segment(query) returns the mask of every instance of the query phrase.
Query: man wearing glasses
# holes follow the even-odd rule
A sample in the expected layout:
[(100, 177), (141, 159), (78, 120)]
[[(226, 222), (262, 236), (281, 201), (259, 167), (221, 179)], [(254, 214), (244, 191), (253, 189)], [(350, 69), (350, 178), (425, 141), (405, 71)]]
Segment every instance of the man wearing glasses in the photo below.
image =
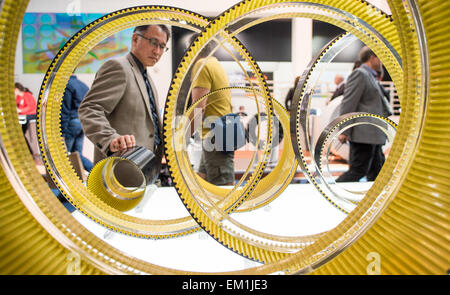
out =
[(86, 95), (79, 108), (79, 115), (85, 134), (95, 146), (94, 159), (94, 164), (116, 152), (124, 151), (135, 146), (142, 146), (152, 150), (155, 154), (162, 151), (162, 130), (156, 89), (151, 78), (147, 73), (146, 69), (155, 65), (160, 59), (163, 53), (167, 51), (167, 44), (170, 37), (170, 30), (165, 25), (147, 25), (134, 28), (130, 53), (125, 56), (107, 61), (98, 71), (90, 90)]

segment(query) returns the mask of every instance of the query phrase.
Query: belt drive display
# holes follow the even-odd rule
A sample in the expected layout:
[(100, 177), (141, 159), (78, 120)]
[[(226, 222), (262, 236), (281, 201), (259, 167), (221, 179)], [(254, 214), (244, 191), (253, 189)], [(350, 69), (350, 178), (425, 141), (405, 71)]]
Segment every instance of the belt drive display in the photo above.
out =
[[(235, 5), (211, 21), (196, 13), (172, 7), (156, 6), (141, 6), (123, 9), (105, 15), (80, 30), (60, 49), (44, 77), (38, 101), (38, 131), (41, 153), (48, 173), (60, 192), (79, 211), (107, 229), (129, 236), (151, 239), (166, 239), (186, 235), (202, 229), (227, 248), (262, 265), (231, 272), (241, 274), (366, 274), (367, 253), (378, 252), (383, 258), (383, 272), (389, 274), (446, 274), (450, 260), (447, 237), (450, 217), (448, 174), (449, 135), (450, 131), (448, 90), (450, 62), (448, 55), (449, 20), (445, 14), (450, 8), (449, 1), (387, 0), (392, 16), (364, 1), (342, 0), (290, 1), (246, 0)], [(164, 24), (181, 27), (199, 34), (182, 59), (173, 78), (166, 102), (164, 117), (164, 152), (174, 185), (190, 216), (169, 220), (149, 220), (125, 214), (139, 203), (148, 184), (154, 181), (160, 159), (141, 146), (125, 154), (104, 159), (88, 178), (96, 179), (90, 189), (79, 179), (69, 162), (61, 134), (59, 119), (62, 95), (70, 75), (85, 54), (98, 43), (118, 31), (145, 24)], [(1, 35), (0, 52), (2, 73), (0, 87), (0, 163), (0, 211), (1, 229), (0, 272), (4, 274), (65, 274), (67, 255), (76, 251), (81, 258), (80, 270), (82, 274), (194, 274), (198, 272), (163, 267), (125, 254), (85, 229), (60, 203), (36, 169), (31, 157), (25, 154), (26, 144), (21, 133), (13, 100), (15, 51), (20, 27), (28, 2), (5, 0), (0, 3)], [(242, 178), (231, 188), (217, 187), (196, 176), (186, 152), (186, 130), (191, 122), (179, 119), (192, 111), (186, 103), (191, 90), (192, 63), (207, 44), (228, 49), (232, 58), (241, 69), (250, 68), (254, 79), (250, 86), (240, 89), (251, 94), (260, 114), (266, 113), (267, 131), (258, 133), (257, 141), (262, 143)], [(351, 38), (359, 39), (372, 49), (386, 67), (397, 89), (402, 111), (398, 126), (388, 119), (360, 113), (341, 118), (327, 127), (316, 147), (308, 138), (309, 107), (315, 84), (311, 75), (320, 63), (329, 63)], [(310, 64), (296, 87), (290, 114), (272, 98), (258, 64), (237, 37), (239, 33), (258, 24), (284, 18), (308, 18), (332, 24), (348, 32), (323, 48)], [(250, 211), (272, 202), (290, 183), (298, 165), (323, 197), (347, 215), (334, 229), (310, 236), (290, 236), (274, 235), (242, 224), (233, 218), (233, 213)], [(356, 124), (373, 124), (395, 136), (389, 157), (371, 188), (359, 199), (345, 191), (332, 189), (334, 184), (327, 181), (326, 160), (330, 142), (343, 129)], [(283, 128), (284, 150), (274, 174), (263, 175), (269, 160), (272, 145), (274, 116)], [(128, 184), (115, 172), (128, 170), (137, 175)], [(313, 157), (306, 157), (305, 150), (314, 151)], [(275, 183), (275, 189), (270, 190), (270, 183)], [(231, 48), (239, 53), (233, 57)]]

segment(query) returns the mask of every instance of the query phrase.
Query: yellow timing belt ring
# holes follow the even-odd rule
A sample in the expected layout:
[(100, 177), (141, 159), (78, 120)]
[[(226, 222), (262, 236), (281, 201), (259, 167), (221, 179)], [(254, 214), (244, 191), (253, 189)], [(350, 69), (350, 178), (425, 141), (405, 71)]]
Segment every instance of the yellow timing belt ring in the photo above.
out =
[[(274, 178), (272, 175), (278, 175), (274, 172), (284, 163), (284, 157), (274, 170), (264, 179), (258, 183), (257, 188), (253, 194), (240, 206), (246, 209), (248, 208), (244, 206), (251, 200), (256, 199), (264, 201), (259, 206), (251, 207), (249, 208), (255, 209), (260, 207), (266, 204), (278, 196), (284, 189), (293, 175), (291, 174), (290, 178), (283, 182), (285, 178), (283, 173), (281, 178), (280, 178), (284, 184), (278, 192), (277, 194), (273, 194), (270, 199), (265, 200), (268, 197), (261, 196), (256, 191), (260, 188), (261, 191), (268, 190), (271, 184), (277, 183), (278, 182), (273, 182)], [(292, 245), (287, 246), (287, 249), (291, 250), (296, 247), (303, 247), (307, 243), (312, 243), (317, 237), (323, 234), (301, 237), (278, 237), (271, 235), (272, 236), (262, 234), (262, 236), (270, 240), (278, 239), (281, 241), (287, 241), (295, 243), (297, 246)], [(221, 197), (222, 199), (229, 191), (228, 189), (222, 188), (217, 187), (210, 184), (202, 179), (198, 177), (197, 179), (203, 188), (213, 193), (210, 197), (214, 199), (214, 195), (220, 198), (213, 201), (215, 202), (219, 202)], [(188, 118), (196, 104), (200, 103), (203, 98), (202, 98), (192, 106), (191, 105), (191, 110), (187, 111), (186, 115)], [(322, 50), (325, 52), (330, 49), (334, 46), (335, 42), (333, 41), (327, 46)], [(245, 212), (246, 210), (239, 209), (235, 212)], [(250, 231), (254, 234), (258, 235), (261, 233), (254, 231)], [(197, 200), (201, 202), (208, 207), (202, 199)], [(313, 66), (315, 66), (319, 60), (318, 58)], [(339, 42), (343, 41), (345, 42), (349, 40), (339, 40)], [(276, 100), (274, 102), (274, 106), (277, 106)], [(294, 168), (298, 165), (295, 161)], [(343, 124), (341, 121), (338, 125)], [(277, 245), (278, 249), (281, 245)], [(205, 95), (207, 96), (212, 95), (211, 94)], [(236, 86), (231, 88), (237, 88)], [(322, 55), (322, 53), (318, 55)], [(284, 173), (288, 174), (287, 172)]]
[[(392, 133), (396, 131), (388, 128), (389, 125), (396, 130), (397, 124), (389, 119), (380, 117), (378, 115), (364, 114), (359, 115), (346, 115), (339, 117), (344, 120), (339, 123), (339, 118), (333, 120), (322, 132), (315, 146), (312, 164), (308, 165), (314, 167), (314, 173), (319, 181), (313, 181), (313, 183), (319, 182), (327, 187), (328, 191), (332, 192), (337, 198), (342, 200), (342, 197), (330, 188), (329, 184), (336, 184), (330, 173), (323, 169), (324, 161), (328, 168), (328, 156), (324, 158), (325, 146), (329, 145), (327, 153), (329, 155), (330, 141), (335, 137), (331, 134), (345, 124), (349, 124), (350, 121), (358, 121), (357, 125), (362, 124), (361, 120), (371, 121), (375, 120), (378, 124), (371, 124), (374, 125), (382, 124), (377, 127), (387, 134), (389, 141), (393, 142), (393, 137)], [(315, 85), (308, 87), (310, 83), (309, 78), (319, 63), (330, 62), (336, 55), (342, 51), (355, 40), (354, 36), (345, 33), (333, 40), (318, 54), (318, 58), (309, 67), (307, 76), (305, 80), (299, 82), (296, 88), (304, 93), (306, 88), (314, 89)], [(356, 204), (352, 195), (348, 200), (347, 197), (343, 197), (345, 204), (346, 200)], [(307, 140), (307, 148), (312, 149), (312, 143)], [(357, 192), (357, 200), (360, 200), (362, 192)], [(306, 105), (306, 102), (298, 101), (298, 109), (300, 104)], [(324, 195), (326, 199), (335, 204), (327, 195)], [(306, 137), (309, 138), (308, 130), (306, 129)], [(324, 179), (324, 174), (328, 174), (327, 179)], [(336, 205), (340, 210), (345, 211), (341, 207)], [(346, 189), (342, 191), (350, 192)], [(341, 203), (338, 199), (337, 203)], [(332, 50), (334, 52), (328, 52)], [(365, 122), (368, 124), (371, 122)]]
[[(291, 251), (296, 247), (303, 247), (307, 243), (313, 243), (315, 239), (324, 234), (320, 234), (302, 237), (279, 237), (266, 235), (262, 234), (262, 236), (270, 240), (278, 239), (281, 241), (288, 241), (295, 244), (292, 244), (285, 247)], [(203, 185), (201, 186), (208, 190), (214, 189), (214, 192), (212, 196), (212, 199), (215, 195), (223, 198), (228, 191), (227, 189), (215, 187), (198, 177), (198, 181)], [(269, 185), (277, 182), (273, 182), (273, 177), (268, 177), (259, 182), (257, 188), (261, 187), (262, 190), (268, 189)], [(324, 47), (323, 51), (319, 55), (319, 56), (326, 52), (330, 49), (335, 45), (335, 41), (331, 41), (329, 45)], [(360, 115), (349, 118), (342, 122), (339, 122), (335, 128), (354, 118), (366, 117), (366, 115)], [(245, 206), (248, 201), (254, 198), (261, 197), (257, 194), (252, 194), (241, 207)], [(274, 199), (279, 194), (274, 194), (271, 199), (269, 199), (262, 204), (266, 204), (270, 201)], [(249, 231), (253, 234), (260, 235), (258, 232), (247, 229)], [(264, 180), (270, 180), (264, 184), (269, 184), (262, 186)], [(343, 39), (338, 41), (346, 42), (350, 40)], [(313, 65), (314, 67), (319, 60), (318, 58)], [(188, 116), (192, 110), (188, 111), (186, 115)], [(202, 199), (197, 200), (203, 203), (205, 202)], [(281, 249), (281, 245), (277, 245), (278, 248)], [(276, 106), (276, 101), (274, 101), (274, 106)], [(243, 211), (236, 210), (236, 212), (241, 212)], [(389, 119), (387, 122), (392, 123)], [(203, 99), (201, 99), (196, 103), (198, 103)], [(191, 108), (195, 108), (194, 104)], [(216, 203), (220, 200), (215, 200)], [(374, 116), (369, 115), (370, 118)], [(284, 185), (282, 189), (285, 189)], [(314, 68), (312, 66), (311, 70)], [(297, 164), (296, 162), (294, 168)], [(271, 174), (274, 172), (273, 170)], [(278, 168), (279, 166), (275, 167)]]
[(145, 220), (127, 215), (115, 209), (102, 201), (85, 188), (73, 172), (67, 160), (66, 152), (63, 143), (59, 140), (61, 136), (58, 119), (53, 113), (59, 113), (61, 101), (61, 95), (67, 82), (68, 73), (72, 71), (87, 51), (103, 39), (121, 30), (146, 23), (163, 23), (175, 25), (199, 32), (208, 23), (203, 16), (173, 8), (163, 7), (146, 7), (125, 9), (105, 16), (88, 25), (71, 38), (56, 56), (49, 69), (43, 84), (39, 102), (38, 123), (38, 133), (43, 157), (51, 177), (62, 193), (77, 209), (93, 220), (109, 229), (121, 233), (144, 238), (164, 238), (183, 235), (198, 230), (198, 226), (189, 217), (176, 219), (169, 221)]
[[(212, 210), (206, 210), (198, 204), (198, 197), (202, 192), (201, 188), (192, 189), (196, 183), (185, 181), (191, 177), (182, 175), (185, 168), (178, 171), (172, 171), (175, 183), (184, 183), (187, 190), (179, 190), (180, 195), (187, 208), (205, 230), (211, 233), (214, 238), (229, 248), (240, 254), (259, 261), (268, 262), (284, 256), (294, 248), (302, 245), (292, 246), (288, 244), (296, 239), (294, 238), (286, 238), (273, 242), (277, 238), (271, 235), (263, 236), (260, 241), (255, 238), (255, 231), (240, 225), (233, 221), (219, 208)], [(277, 15), (263, 18), (263, 20), (274, 19), (278, 17), (287, 17), (304, 16), (329, 21), (350, 31), (369, 44), (377, 47), (376, 52), (383, 56), (382, 60), (387, 62), (389, 71), (394, 80), (398, 80), (401, 70), (396, 62), (399, 58), (389, 54), (389, 49), (394, 50), (392, 45), (388, 41), (373, 33), (373, 29), (365, 30), (366, 25), (360, 26), (363, 22), (355, 21), (354, 17), (345, 14), (340, 15), (334, 11), (330, 12), (329, 18), (317, 15), (314, 10), (318, 8), (313, 5), (305, 4), (307, 11), (302, 11), (302, 4), (288, 3), (284, 7), (281, 3), (271, 6), (266, 3), (261, 4), (262, 8), (254, 7), (250, 11), (266, 11), (288, 7), (291, 11), (300, 8), (301, 12), (291, 12), (287, 13), (282, 11)], [(217, 18), (198, 39), (202, 42), (209, 42), (205, 36), (213, 37), (221, 32), (220, 30), (226, 30), (232, 36), (243, 29), (238, 29), (232, 33), (224, 24), (231, 22), (235, 27), (241, 15), (231, 14), (234, 19), (221, 22), (222, 17)], [(173, 100), (177, 98), (177, 91), (182, 92), (179, 88), (182, 80), (181, 76), (185, 74), (188, 65), (181, 63), (172, 87), (172, 91), (169, 95), (168, 102), (174, 104)], [(179, 164), (181, 162), (176, 155), (169, 157), (173, 150), (168, 144), (167, 152), (169, 163), (178, 163), (175, 167), (180, 168)], [(184, 60), (191, 61), (196, 53), (187, 52)], [(259, 20), (245, 26), (247, 27), (262, 21)], [(246, 17), (255, 17), (250, 13), (246, 13)], [(223, 19), (231, 16), (224, 13)], [(315, 184), (319, 191), (324, 195), (319, 186)], [(320, 9), (325, 9), (325, 6), (320, 6)], [(390, 48), (384, 51), (380, 48)], [(242, 6), (248, 2), (241, 2)], [(381, 13), (379, 17), (385, 17)], [(169, 113), (169, 118), (173, 115)], [(201, 42), (199, 46), (203, 46)]]
[[(209, 23), (202, 16), (172, 8), (162, 7), (135, 7), (110, 14), (88, 25), (67, 42), (50, 66), (43, 84), (39, 102), (38, 123), (38, 133), (42, 152), (46, 165), (53, 180), (65, 197), (80, 211), (93, 220), (111, 230), (125, 234), (145, 238), (166, 238), (180, 236), (191, 233), (198, 230), (198, 226), (191, 217), (180, 218), (169, 220), (146, 220), (125, 214), (120, 211), (132, 208), (119, 202), (113, 202), (120, 207), (115, 208), (111, 203), (106, 203), (86, 189), (75, 174), (67, 159), (65, 148), (60, 139), (61, 135), (58, 123), (60, 116), (54, 116), (53, 113), (59, 113), (61, 94), (65, 87), (68, 75), (85, 53), (102, 39), (120, 30), (145, 23), (165, 23), (180, 26), (198, 32)], [(100, 196), (106, 196), (104, 191), (98, 187), (94, 191), (100, 193)], [(241, 49), (240, 53), (245, 53), (245, 49)], [(264, 166), (264, 160), (259, 164)], [(130, 205), (136, 205), (137, 200)], [(106, 200), (111, 198), (102, 198)]]
[[(447, 179), (450, 172), (448, 162), (450, 123), (447, 119), (450, 105), (447, 95), (448, 91), (450, 62), (448, 55), (450, 38), (447, 28), (450, 22), (445, 16), (450, 7), (449, 1), (412, 1), (388, 0), (397, 30), (392, 30), (381, 18), (373, 17), (372, 12), (376, 10), (365, 2), (347, 0), (319, 2), (339, 8), (367, 20), (384, 36), (395, 38), (404, 63), (402, 106), (403, 113), (390, 158), (403, 158), (404, 162), (396, 168), (398, 181), (393, 184), (396, 189), (389, 193), (390, 201), (384, 205), (386, 209), (377, 220), (362, 220), (371, 224), (371, 228), (360, 233), (356, 242), (340, 250), (337, 257), (325, 264), (325, 260), (304, 262), (303, 252), (259, 267), (235, 272), (239, 274), (262, 274), (287, 270), (291, 273), (300, 270), (317, 274), (366, 274), (367, 254), (375, 252), (382, 256), (381, 274), (445, 274), (449, 264), (449, 252), (447, 240), (449, 220), (449, 185)], [(15, 106), (12, 100), (14, 58), (19, 26), (28, 1), (5, 0), (0, 4), (2, 23), (0, 27), (1, 34), (0, 53), (3, 71), (0, 95), (0, 103), (2, 110), (0, 123), (1, 149), (0, 159), (3, 168), (0, 172), (1, 187), (0, 218), (2, 226), (0, 230), (2, 241), (0, 267), (1, 273), (61, 274), (66, 272), (66, 259), (72, 250), (81, 255), (81, 274), (122, 273), (184, 274), (188, 272), (165, 268), (128, 257), (86, 231), (76, 220), (71, 217), (52, 195), (46, 184), (35, 170), (30, 156), (22, 153), (26, 146), (16, 120)], [(325, 244), (347, 234), (342, 224), (319, 242)], [(248, 4), (231, 8), (238, 13), (249, 10)], [(360, 217), (354, 209), (348, 217), (356, 220)], [(35, 247), (30, 250), (30, 239)], [(369, 11), (372, 18), (364, 17)], [(385, 181), (379, 177), (378, 183)], [(15, 231), (20, 226), (21, 232)]]
[(325, 170), (323, 166), (328, 166), (329, 147), (326, 151), (326, 146), (329, 146), (332, 140), (333, 140), (346, 129), (359, 125), (365, 124), (369, 124), (378, 128), (386, 134), (388, 141), (392, 142), (397, 124), (391, 120), (374, 114), (366, 113), (351, 113), (349, 114), (343, 115), (330, 122), (319, 137), (315, 147), (314, 159), (317, 166), (316, 170), (323, 184), (338, 197), (355, 204), (360, 201), (362, 193), (360, 192), (356, 192), (341, 188), (335, 181), (330, 172)]
[[(289, 183), (296, 171), (297, 163), (291, 146), (288, 142), (284, 142), (288, 149), (283, 155), (280, 161), (273, 171), (258, 183), (253, 192), (240, 206), (245, 208), (234, 212), (243, 212), (261, 207), (280, 195)], [(245, 228), (248, 234), (264, 240), (265, 244), (256, 240), (252, 241), (262, 248), (269, 246), (281, 252), (291, 252), (313, 242), (321, 234), (309, 236), (292, 237), (278, 236), (259, 232), (233, 221), (228, 224), (221, 224), (225, 229), (233, 232), (233, 227)], [(191, 174), (187, 177), (194, 178), (190, 181), (197, 181), (205, 192), (205, 196), (200, 196), (196, 193), (196, 199), (201, 205), (202, 209), (210, 214), (214, 217), (219, 215), (218, 211), (225, 210), (227, 214), (231, 213), (231, 209), (226, 209), (226, 202), (230, 195), (234, 194), (238, 196), (242, 195), (242, 190), (232, 190), (215, 186), (204, 180), (195, 174), (188, 168)], [(251, 91), (255, 94), (263, 95), (263, 93), (247, 87), (229, 87), (216, 90), (207, 94), (200, 98), (193, 104), (189, 108), (184, 114), (184, 118), (189, 118), (198, 104), (211, 95), (227, 90), (234, 89), (244, 89)], [(190, 126), (186, 120), (177, 120), (175, 135), (173, 136), (174, 142), (182, 142), (185, 137), (186, 131), (190, 130)], [(288, 131), (288, 114), (280, 104), (274, 100), (274, 109), (280, 116), (284, 128)], [(174, 150), (179, 154), (178, 163), (183, 162), (185, 167), (190, 167), (190, 163), (182, 148), (174, 146)], [(284, 114), (279, 112), (284, 110)], [(229, 221), (228, 217), (224, 218)], [(185, 186), (190, 188), (190, 185)]]
[[(320, 274), (332, 271), (337, 274), (355, 272), (364, 273), (360, 265), (366, 256), (374, 252), (385, 259), (380, 273), (444, 274), (449, 262), (449, 248), (444, 241), (448, 235), (449, 206), (448, 201), (448, 184), (443, 182), (449, 172), (448, 167), (443, 169), (434, 160), (448, 162), (448, 157), (443, 156), (448, 153), (449, 143), (444, 134), (449, 131), (449, 125), (444, 123), (440, 117), (448, 108), (448, 98), (443, 99), (442, 94), (448, 87), (443, 83), (448, 83), (448, 77), (441, 80), (442, 74), (449, 69), (449, 58), (442, 59), (440, 54), (448, 51), (448, 40), (443, 44), (441, 37), (449, 37), (448, 32), (436, 37), (437, 27), (448, 26), (448, 19), (443, 16), (450, 7), (447, 1), (433, 1), (433, 7), (429, 1), (396, 1), (388, 0), (398, 32), (399, 40), (402, 46), (403, 76), (402, 114), (390, 155), (390, 160), (398, 160), (397, 166), (392, 172), (397, 181), (388, 185), (396, 187), (388, 195), (390, 199), (384, 206), (384, 211), (367, 232), (346, 251), (340, 255), (339, 259), (323, 266), (316, 273)], [(388, 178), (384, 172), (377, 180), (366, 198), (374, 195)], [(432, 159), (435, 170), (426, 169), (422, 164), (425, 159)], [(359, 256), (360, 260), (349, 264), (353, 255)], [(390, 161), (390, 170), (395, 161)]]
[[(185, 116), (186, 110), (181, 115), (176, 111), (181, 107), (186, 108), (187, 97), (191, 91), (191, 84), (183, 79), (189, 75), (195, 77), (203, 69), (204, 63), (199, 67), (196, 73), (191, 73), (192, 68), (190, 66), (195, 62), (195, 57), (191, 55), (185, 55), (179, 66), (176, 75), (173, 80), (166, 103), (164, 118), (165, 149), (167, 162), (176, 188), (179, 195), (189, 194), (204, 195), (205, 193), (204, 188), (199, 186), (196, 176), (192, 170), (190, 163), (185, 156), (184, 147), (185, 147), (184, 136), (186, 128), (178, 122), (179, 116)], [(244, 202), (250, 195), (253, 191), (257, 183), (262, 177), (267, 161), (270, 152), (269, 148), (271, 141), (271, 127), (267, 130), (267, 141), (261, 159), (243, 186), (241, 190), (237, 190), (248, 174), (251, 167), (248, 167), (242, 178), (222, 201), (220, 205), (223, 210), (228, 213), (232, 212)], [(266, 89), (265, 83), (260, 70), (251, 58), (246, 60), (257, 78), (257, 87)], [(198, 51), (202, 50), (205, 43), (201, 34), (194, 42), (191, 47), (187, 52), (192, 52), (192, 49)], [(217, 37), (216, 46), (214, 50), (230, 38), (226, 31), (222, 31)], [(264, 97), (264, 106), (268, 114), (272, 115), (273, 111), (272, 101), (271, 97), (266, 95)], [(247, 53), (245, 49), (242, 45), (232, 44), (241, 55), (245, 57)], [(210, 214), (214, 214), (215, 210), (208, 210)], [(257, 91), (254, 87), (251, 82), (251, 87), (253, 91)], [(180, 93), (187, 93), (187, 96), (180, 96)], [(251, 78), (244, 72), (249, 82)], [(187, 171), (187, 175), (182, 175), (182, 171)], [(257, 102), (256, 106), (259, 114), (259, 106)], [(271, 118), (267, 122), (271, 126)], [(179, 73), (185, 74), (180, 78)], [(226, 89), (220, 89), (216, 91), (223, 91)], [(219, 37), (224, 39), (224, 41), (219, 40)], [(212, 55), (212, 51), (207, 58)], [(186, 76), (186, 71), (190, 72)]]
[[(296, 86), (293, 99), (291, 113), (291, 138), (293, 146), (301, 167), (312, 184), (316, 187), (323, 197), (339, 210), (347, 214), (355, 207), (355, 202), (349, 202), (344, 198), (337, 195), (335, 191), (331, 190), (322, 176), (320, 165), (316, 160), (312, 144), (309, 140), (309, 129), (302, 126), (308, 126), (309, 108), (311, 98), (316, 85), (311, 83), (310, 79), (319, 64), (330, 62), (336, 55), (352, 44), (356, 37), (348, 33), (345, 33), (331, 41), (319, 52), (304, 72), (303, 76)], [(398, 73), (402, 70), (398, 68), (401, 63), (400, 58), (392, 47), (392, 56), (396, 59), (396, 63), (386, 65), (389, 71), (394, 68), (393, 72)], [(307, 156), (303, 150), (313, 151), (310, 162), (307, 161)], [(338, 126), (343, 122), (337, 124)]]
[[(177, 233), (174, 235), (180, 235), (184, 233), (182, 229), (183, 227), (181, 226), (187, 227), (187, 232), (194, 230), (195, 224), (193, 227), (191, 222), (186, 224), (185, 219), (178, 219), (180, 220), (175, 220), (175, 223), (179, 223), (178, 226), (175, 231)], [(116, 227), (114, 226), (110, 227), (109, 224), (106, 224), (105, 226), (111, 229), (116, 230)], [(138, 236), (145, 237), (152, 237), (153, 235), (138, 234), (140, 235)], [(164, 234), (166, 235), (160, 235), (164, 237), (172, 236), (169, 234)], [(164, 224), (166, 227), (170, 225), (169, 222), (165, 222), (165, 224)], [(92, 218), (92, 214), (86, 214)], [(129, 225), (130, 228), (134, 227), (131, 225)], [(118, 231), (120, 232), (124, 232), (119, 229)], [(254, 181), (258, 180), (255, 177)], [(159, 224), (156, 226), (160, 226)], [(236, 204), (235, 207), (237, 207)], [(82, 210), (81, 210), (81, 211), (85, 212)], [(191, 225), (191, 227), (188, 226)], [(142, 232), (142, 230), (139, 231)], [(184, 222), (185, 224), (182, 223)], [(183, 224), (182, 226), (180, 225)]]
[[(236, 209), (235, 212), (245, 212), (250, 210), (254, 210), (263, 206), (272, 201), (283, 192), (285, 188), (291, 181), (298, 165), (293, 152), (289, 137), (284, 143), (284, 150), (279, 161), (273, 170), (258, 183), (254, 191), (245, 202)], [(220, 202), (230, 193), (230, 189), (217, 186), (211, 184), (197, 175), (196, 179), (206, 191), (211, 193), (210, 197), (215, 203)], [(281, 123), (285, 133), (289, 131), (289, 116), (287, 112), (281, 104), (273, 99), (274, 110)], [(230, 87), (211, 92), (201, 98), (186, 111), (185, 116), (189, 117), (196, 107), (202, 100), (211, 95), (224, 90), (236, 89), (255, 92), (254, 89), (243, 87)], [(200, 202), (207, 206), (207, 201), (199, 199)], [(189, 128), (189, 126), (180, 126), (181, 129)], [(262, 93), (256, 91), (256, 94), (263, 95)]]
[[(323, 50), (317, 54), (317, 58), (313, 60), (296, 86), (293, 99), (291, 113), (291, 138), (295, 153), (302, 169), (311, 183), (315, 186), (324, 198), (341, 211), (347, 214), (355, 207), (353, 203), (344, 201), (340, 198), (335, 196), (334, 192), (330, 191), (329, 187), (325, 185), (321, 176), (313, 154), (309, 163), (304, 152), (305, 150), (314, 151), (312, 144), (309, 140), (309, 129), (302, 126), (308, 126), (309, 108), (310, 101), (314, 90), (314, 85), (310, 86), (309, 80), (318, 64), (324, 60), (328, 62), (343, 49), (354, 41), (355, 36), (347, 33), (337, 37), (325, 46)], [(394, 81), (400, 82), (401, 66), (401, 59), (393, 47), (389, 44), (378, 42), (373, 43), (371, 39), (363, 38), (362, 40), (371, 46), (375, 46), (374, 51), (379, 56), (383, 55), (384, 57), (380, 58), (385, 64)], [(397, 88), (401, 90), (402, 86), (395, 84)], [(335, 49), (332, 51), (327, 49)]]

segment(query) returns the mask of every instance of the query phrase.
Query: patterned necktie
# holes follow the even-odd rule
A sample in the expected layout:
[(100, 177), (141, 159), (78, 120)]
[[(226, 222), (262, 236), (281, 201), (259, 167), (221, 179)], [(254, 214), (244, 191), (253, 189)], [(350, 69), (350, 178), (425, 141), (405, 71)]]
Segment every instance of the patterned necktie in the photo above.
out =
[(150, 106), (153, 120), (154, 124), (155, 138), (155, 147), (161, 144), (161, 140), (159, 136), (159, 122), (157, 113), (156, 108), (156, 106), (152, 90), (148, 79), (147, 72), (145, 71), (144, 70), (143, 75), (150, 101)]

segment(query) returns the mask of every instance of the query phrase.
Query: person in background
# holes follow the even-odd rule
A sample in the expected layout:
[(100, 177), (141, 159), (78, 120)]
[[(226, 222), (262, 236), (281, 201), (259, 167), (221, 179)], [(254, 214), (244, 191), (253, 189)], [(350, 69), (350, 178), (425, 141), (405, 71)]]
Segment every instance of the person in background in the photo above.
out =
[(391, 101), (390, 92), (380, 83), (383, 81), (384, 75), (384, 69), (382, 68), (378, 71), (377, 72), (377, 79), (379, 83), (379, 86), (384, 96), (383, 102), (386, 106), (387, 111), (388, 109), (387, 115), (389, 116), (393, 115), (393, 109), (389, 102)]
[(249, 116), (248, 115), (245, 111), (245, 107), (241, 105), (239, 108), (239, 110), (238, 114), (241, 118)]
[[(390, 113), (383, 101), (384, 95), (377, 80), (377, 71), (381, 70), (382, 66), (380, 59), (374, 53), (371, 49), (366, 46), (360, 50), (360, 60), (362, 65), (354, 70), (348, 77), (340, 110), (341, 115), (354, 112), (366, 112), (385, 117)], [(338, 136), (339, 141), (343, 143), (349, 141), (350, 145), (349, 170), (339, 177), (335, 182), (355, 182), (366, 176), (368, 181), (374, 181), (384, 163), (385, 157), (381, 147), (386, 143), (386, 135), (376, 127), (365, 124), (348, 129)]]
[[(192, 72), (196, 79), (192, 81), (192, 102), (194, 103), (202, 97), (209, 93), (219, 89), (226, 88), (230, 86), (227, 75), (225, 70), (215, 56), (209, 56), (211, 49), (208, 45), (199, 54), (198, 59), (194, 65)], [(215, 185), (233, 185), (235, 180), (234, 157), (234, 152), (225, 153), (215, 149), (210, 151), (203, 148), (198, 174), (202, 178)], [(226, 90), (211, 95), (198, 104), (201, 111), (203, 120), (203, 125), (209, 126), (208, 120), (212, 118), (219, 118), (232, 113), (231, 98), (231, 90)], [(207, 137), (211, 128), (205, 127), (201, 131), (203, 142), (208, 142)], [(192, 43), (197, 35), (191, 36), (191, 43)], [(203, 67), (198, 75), (196, 74), (202, 65)]]
[(88, 159), (82, 155), (84, 139), (84, 134), (78, 114), (78, 109), (84, 97), (89, 90), (88, 86), (77, 78), (75, 75), (71, 75), (65, 90), (62, 101), (61, 116), (61, 131), (65, 141), (68, 153), (78, 152), (80, 156), (84, 169), (89, 173), (93, 167), (93, 163)]
[(16, 82), (15, 85), (15, 91), (17, 111), (20, 116), (25, 116), (26, 120), (25, 124), (22, 124), (22, 130), (26, 139), (27, 144), (34, 161), (38, 165), (43, 165), (39, 150), (37, 135), (36, 124), (36, 113), (37, 105), (36, 100), (32, 93), (25, 87), (20, 83)]
[(354, 65), (352, 69), (352, 71), (353, 71), (361, 66), (362, 64), (360, 60), (356, 60), (354, 63)]
[(290, 88), (285, 98), (285, 104), (286, 110), (289, 112), (291, 110), (295, 89), (300, 79), (300, 76), (297, 76), (295, 79), (293, 87)]
[[(336, 89), (330, 99), (326, 101), (325, 105), (329, 105), (330, 102), (336, 98), (344, 94), (345, 88), (344, 76), (337, 74), (335, 77), (334, 82), (336, 86)], [(353, 71), (361, 66), (361, 61), (358, 60), (354, 62), (354, 64), (352, 70)]]
[(334, 80), (334, 82), (336, 86), (336, 88), (334, 92), (327, 103), (326, 103), (328, 106), (329, 102), (330, 102), (337, 97), (338, 97), (344, 94), (345, 86), (344, 78), (342, 75), (338, 74), (336, 74)]

